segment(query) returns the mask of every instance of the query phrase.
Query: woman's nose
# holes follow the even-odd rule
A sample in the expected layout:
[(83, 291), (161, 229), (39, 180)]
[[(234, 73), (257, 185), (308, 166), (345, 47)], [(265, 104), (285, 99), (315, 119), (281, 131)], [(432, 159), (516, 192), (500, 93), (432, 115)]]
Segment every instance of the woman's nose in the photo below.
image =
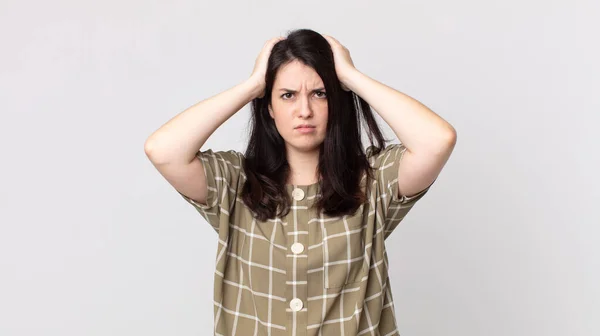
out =
[(299, 114), (303, 117), (308, 117), (312, 115), (312, 108), (311, 108), (309, 99), (306, 97), (305, 97), (300, 100), (300, 105), (299, 110), (300, 108), (300, 112)]

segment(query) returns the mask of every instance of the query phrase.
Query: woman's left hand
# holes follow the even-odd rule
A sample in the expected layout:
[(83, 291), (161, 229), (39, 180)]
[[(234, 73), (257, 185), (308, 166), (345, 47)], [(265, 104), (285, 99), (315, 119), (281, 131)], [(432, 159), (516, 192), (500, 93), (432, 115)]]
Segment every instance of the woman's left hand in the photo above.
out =
[(336, 73), (341, 83), (342, 89), (346, 91), (350, 91), (345, 84), (346, 76), (349, 72), (356, 70), (350, 55), (349, 50), (345, 47), (338, 41), (334, 38), (328, 35), (322, 35), (329, 43), (333, 52), (334, 57), (334, 61)]

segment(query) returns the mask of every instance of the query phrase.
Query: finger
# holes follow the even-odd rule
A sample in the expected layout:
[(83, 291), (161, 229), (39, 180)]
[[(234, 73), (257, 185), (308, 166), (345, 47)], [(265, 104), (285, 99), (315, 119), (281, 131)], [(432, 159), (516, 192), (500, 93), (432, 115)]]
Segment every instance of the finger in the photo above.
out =
[(337, 48), (342, 47), (340, 43), (337, 40), (330, 36), (327, 36), (326, 38), (330, 45), (333, 47)]
[(279, 37), (275, 38), (269, 41), (269, 45), (272, 47), (276, 44), (283, 40), (284, 39), (286, 38), (283, 37)]
[(323, 35), (326, 36), (327, 39), (330, 40), (335, 43), (339, 43), (334, 37), (327, 35)]
[(270, 39), (265, 42), (265, 46), (267, 45), (271, 45), (275, 44), (280, 41), (286, 38), (282, 36), (277, 36), (279, 37), (274, 37)]

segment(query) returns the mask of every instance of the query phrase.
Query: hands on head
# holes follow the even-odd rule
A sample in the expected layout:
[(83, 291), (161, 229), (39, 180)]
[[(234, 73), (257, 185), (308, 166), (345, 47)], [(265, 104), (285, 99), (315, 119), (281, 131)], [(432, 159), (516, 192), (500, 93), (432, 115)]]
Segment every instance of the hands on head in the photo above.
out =
[[(256, 84), (259, 92), (257, 98), (263, 98), (265, 93), (265, 77), (269, 58), (274, 45), (287, 38), (282, 36), (277, 36), (266, 41), (255, 62), (254, 68), (250, 77)], [(350, 90), (345, 83), (345, 75), (350, 71), (355, 69), (353, 62), (350, 56), (349, 50), (334, 38), (328, 35), (322, 35), (328, 42), (333, 52), (336, 73), (341, 84), (342, 89), (349, 92)]]

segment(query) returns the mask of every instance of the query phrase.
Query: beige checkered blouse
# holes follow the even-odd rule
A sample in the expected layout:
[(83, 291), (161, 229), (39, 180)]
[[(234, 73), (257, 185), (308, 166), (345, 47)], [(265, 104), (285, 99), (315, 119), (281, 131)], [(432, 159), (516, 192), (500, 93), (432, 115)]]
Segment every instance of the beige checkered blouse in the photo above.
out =
[(197, 155), (202, 161), (208, 185), (207, 207), (182, 194), (178, 193), (196, 209), (219, 235), (214, 276), (214, 335), (291, 335), (299, 336), (312, 335), (398, 335), (391, 289), (388, 274), (388, 261), (384, 241), (418, 200), (424, 196), (430, 187), (410, 197), (398, 197), (398, 165), (406, 147), (400, 144), (390, 144), (377, 155), (372, 155), (370, 146), (366, 151), (372, 167), (376, 169), (376, 178), (367, 192), (369, 201), (360, 206), (354, 216), (328, 217), (310, 207), (318, 193), (318, 184), (285, 186), (293, 203), (288, 216), (263, 222), (255, 220), (239, 196), (245, 181), (245, 175), (242, 167), (243, 153), (232, 151), (199, 151)]

